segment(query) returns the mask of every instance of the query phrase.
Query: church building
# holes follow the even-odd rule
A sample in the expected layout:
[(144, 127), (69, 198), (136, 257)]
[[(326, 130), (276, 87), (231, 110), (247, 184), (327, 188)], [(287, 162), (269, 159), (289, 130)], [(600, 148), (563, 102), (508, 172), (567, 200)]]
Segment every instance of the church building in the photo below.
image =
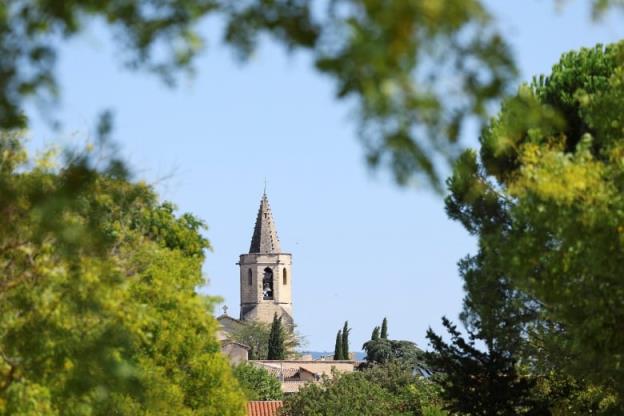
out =
[(292, 254), (282, 252), (266, 191), (262, 196), (252, 236), (249, 252), (241, 255), (238, 262), (240, 279), (240, 319), (228, 316), (226, 306), (222, 315), (217, 318), (220, 325), (218, 333), (222, 351), (229, 359), (231, 363), (236, 364), (247, 361), (258, 367), (263, 368), (279, 380), (283, 393), (294, 393), (307, 383), (317, 383), (325, 377), (333, 378), (336, 372), (353, 372), (357, 362), (349, 360), (313, 360), (311, 355), (290, 357), (286, 360), (248, 360), (250, 347), (233, 340), (231, 335), (242, 328), (248, 322), (261, 322), (270, 324), (276, 314), (283, 322), (292, 329), (293, 325), (292, 278)]
[(292, 291), (291, 254), (282, 252), (266, 192), (262, 196), (251, 240), (249, 252), (241, 255), (238, 262), (240, 278), (240, 320), (228, 315), (226, 306), (224, 306), (224, 313), (217, 318), (220, 325), (218, 333), (218, 338), (221, 342), (223, 352), (230, 357), (231, 362), (247, 361), (249, 347), (231, 340), (229, 335), (247, 322), (254, 321), (270, 324), (277, 313), (286, 327), (293, 328)]
[(241, 254), (238, 264), (240, 269), (240, 318), (243, 322), (252, 320), (271, 323), (275, 314), (286, 324), (293, 325), (292, 286), (292, 275), (291, 271), (292, 255), (281, 251), (279, 239), (266, 192), (262, 196), (250, 245), (249, 253)]

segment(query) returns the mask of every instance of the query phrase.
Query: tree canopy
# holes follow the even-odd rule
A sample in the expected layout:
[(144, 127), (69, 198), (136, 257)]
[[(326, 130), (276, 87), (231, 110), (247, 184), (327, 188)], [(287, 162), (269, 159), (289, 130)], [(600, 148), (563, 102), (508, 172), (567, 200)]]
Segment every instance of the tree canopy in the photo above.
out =
[[(249, 360), (262, 360), (267, 359), (270, 333), (271, 329), (271, 325), (263, 322), (255, 321), (244, 321), (239, 325), (235, 326), (232, 331), (228, 333), (228, 337), (232, 340), (241, 343), (250, 347), (249, 356)], [(289, 330), (284, 330), (284, 342), (286, 350), (286, 355), (291, 356), (296, 354), (296, 350), (304, 344), (305, 340), (297, 331), (295, 325)]]
[(548, 76), (536, 78), (530, 84), (521, 86), (517, 95), (505, 101), (498, 116), (494, 118), (482, 135), (480, 154), (469, 150), (461, 156), (448, 183), (451, 194), (447, 199), (447, 213), (479, 238), (479, 252), (464, 262), (468, 309), (489, 320), (490, 330), (507, 321), (496, 320), (495, 309), (479, 291), (495, 283), (516, 295), (503, 316), (526, 321), (519, 337), (532, 340), (534, 359), (542, 366), (563, 369), (567, 374), (587, 380), (616, 393), (622, 406), (624, 379), (622, 363), (624, 341), (620, 323), (624, 318), (621, 303), (624, 287), (620, 274), (624, 259), (622, 255), (623, 168), (621, 156), (624, 152), (622, 107), (624, 103), (624, 43), (565, 53)]
[(368, 366), (379, 364), (387, 364), (391, 363), (403, 366), (419, 373), (428, 373), (423, 360), (424, 356), (422, 350), (416, 346), (414, 342), (403, 340), (392, 340), (387, 338), (388, 330), (387, 320), (385, 317), (382, 322), (381, 331), (380, 336), (380, 327), (375, 327), (372, 333), (370, 340), (364, 343), (362, 347), (366, 354), (366, 359)]
[(149, 186), (96, 171), (89, 155), (78, 155), (62, 167), (54, 167), (52, 155), (32, 161), (23, 149), (20, 133), (0, 135), (0, 207), (3, 217), (0, 227), (0, 262), (3, 272), (0, 284), (0, 414), (45, 415), (175, 414), (186, 415), (243, 415), (243, 399), (215, 336), (217, 323), (210, 313), (216, 298), (201, 296), (194, 291), (202, 282), (201, 267), (208, 242), (200, 233), (203, 223), (189, 214), (176, 216), (174, 205), (160, 202)]
[(283, 394), (281, 390), (281, 384), (277, 377), (269, 373), (266, 369), (247, 363), (242, 363), (234, 367), (233, 373), (245, 393), (247, 400), (257, 401), (258, 400), (262, 401), (279, 400), (283, 399)]
[(443, 416), (447, 414), (440, 409), (440, 402), (437, 386), (424, 378), (414, 375), (413, 370), (395, 363), (346, 374), (334, 373), (331, 378), (325, 377), (320, 384), (311, 383), (307, 384), (297, 393), (286, 397), (284, 405), (284, 414), (292, 416), (331, 416), (335, 415), (348, 416), (402, 415)]

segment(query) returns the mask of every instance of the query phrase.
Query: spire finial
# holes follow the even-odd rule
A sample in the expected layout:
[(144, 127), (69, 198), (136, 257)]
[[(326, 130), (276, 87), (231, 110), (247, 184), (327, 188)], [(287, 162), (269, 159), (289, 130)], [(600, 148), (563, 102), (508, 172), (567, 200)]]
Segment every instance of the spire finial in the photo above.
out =
[(264, 193), (261, 199), (253, 234), (249, 253), (280, 253), (279, 238), (278, 240), (275, 224), (271, 212), (265, 187)]

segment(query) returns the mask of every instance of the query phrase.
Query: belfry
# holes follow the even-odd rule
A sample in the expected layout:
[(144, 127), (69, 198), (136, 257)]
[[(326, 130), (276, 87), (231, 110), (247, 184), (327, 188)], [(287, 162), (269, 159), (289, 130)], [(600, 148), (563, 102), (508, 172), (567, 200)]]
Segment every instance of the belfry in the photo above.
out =
[(247, 322), (252, 320), (270, 323), (273, 319), (274, 314), (281, 316), (284, 323), (293, 325), (292, 310), (292, 276), (291, 271), (292, 255), (281, 251), (280, 245), (266, 192), (265, 191), (261, 200), (250, 246), (249, 253), (240, 255), (240, 295), (241, 299), (240, 310), (240, 319)]

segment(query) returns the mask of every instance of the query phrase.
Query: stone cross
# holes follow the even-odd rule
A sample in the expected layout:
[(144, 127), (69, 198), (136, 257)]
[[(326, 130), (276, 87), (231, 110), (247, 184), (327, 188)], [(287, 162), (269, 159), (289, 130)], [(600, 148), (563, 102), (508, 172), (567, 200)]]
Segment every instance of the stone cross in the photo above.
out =
[(225, 316), (226, 314), (227, 316), (227, 312), (228, 308), (227, 305), (224, 305), (222, 308)]

